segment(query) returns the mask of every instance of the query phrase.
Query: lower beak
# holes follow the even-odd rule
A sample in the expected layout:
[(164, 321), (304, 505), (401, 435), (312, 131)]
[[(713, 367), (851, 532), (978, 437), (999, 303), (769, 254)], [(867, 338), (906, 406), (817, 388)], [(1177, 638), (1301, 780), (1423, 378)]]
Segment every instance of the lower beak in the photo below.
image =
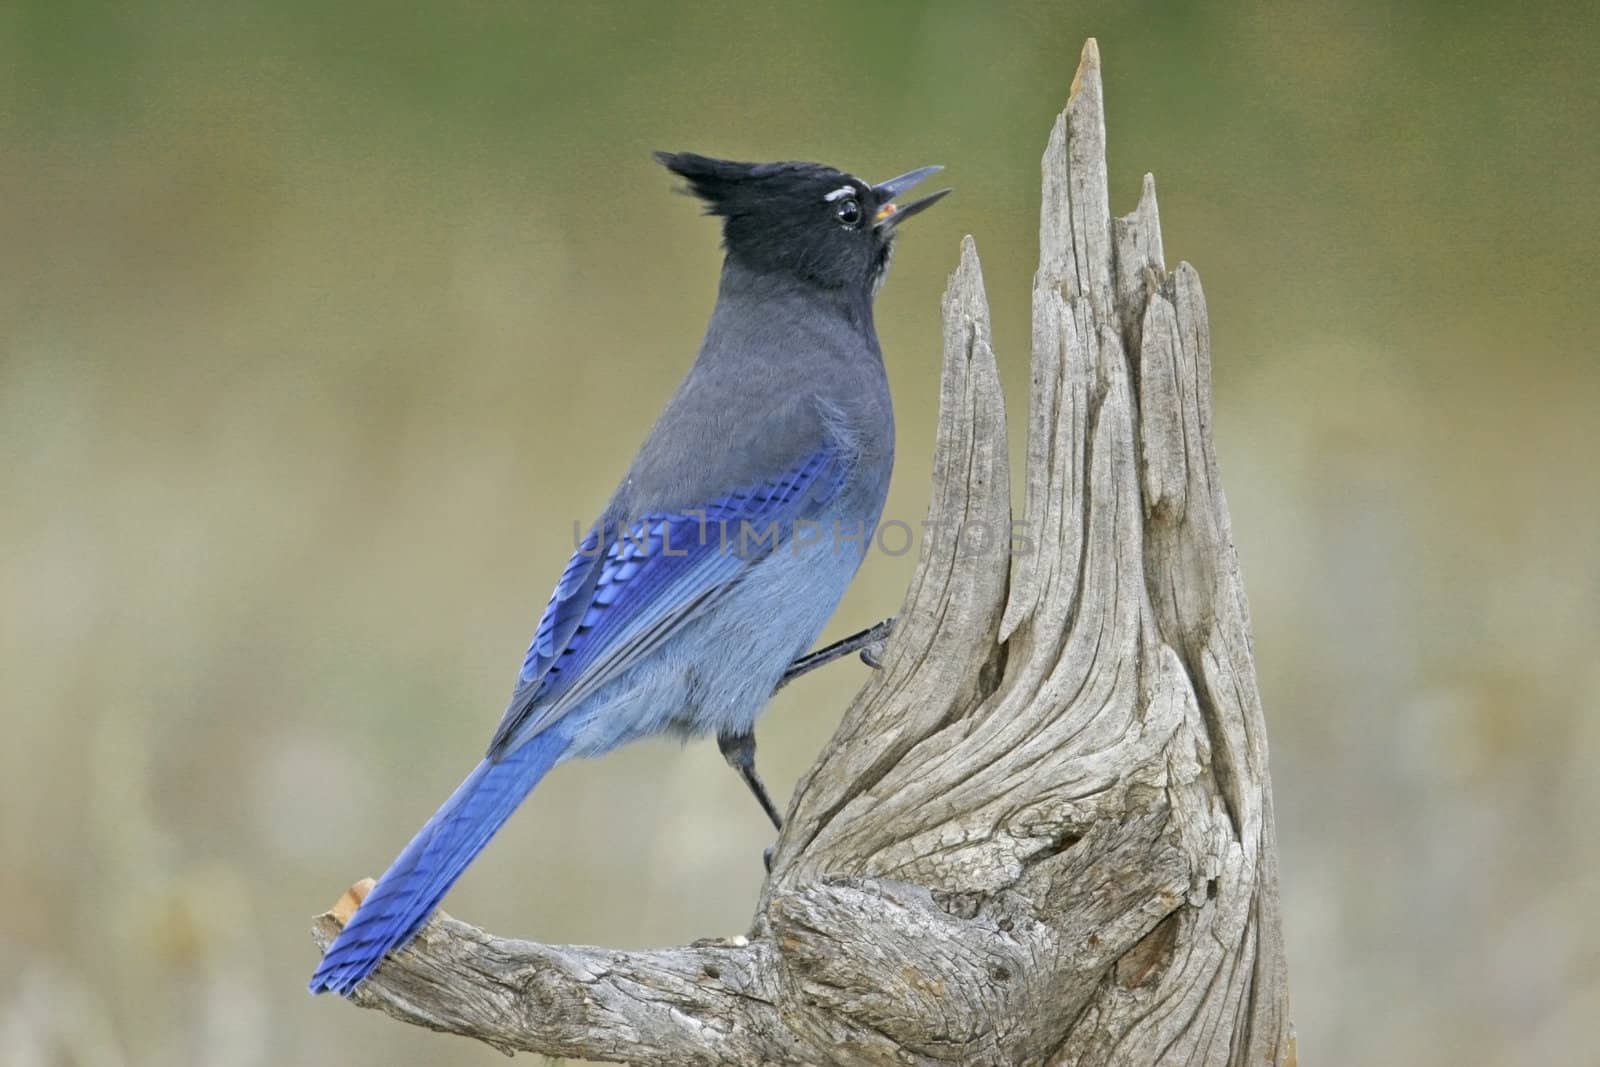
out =
[(874, 228), (896, 227), (906, 219), (925, 210), (950, 193), (952, 189), (945, 189), (910, 203), (902, 205), (896, 202), (895, 198), (944, 168), (935, 165), (917, 169), (886, 181), (874, 187), (874, 192), (878, 201), (882, 205), (874, 217)]

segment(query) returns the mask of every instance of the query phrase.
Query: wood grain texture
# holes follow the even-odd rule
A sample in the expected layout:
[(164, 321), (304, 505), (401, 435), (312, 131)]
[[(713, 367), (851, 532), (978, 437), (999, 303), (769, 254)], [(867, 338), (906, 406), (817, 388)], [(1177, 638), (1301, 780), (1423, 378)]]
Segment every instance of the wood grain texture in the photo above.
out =
[[(1032, 379), (1024, 513), (1013, 530), (1005, 418), (976, 246), (967, 238), (944, 300), (944, 362), (928, 535), (882, 664), (795, 793), (748, 938), (641, 953), (502, 940), (440, 914), (363, 986), (354, 1000), (414, 1024), (480, 1039), (503, 1049), (643, 1064), (1255, 1065), (1293, 1063), (1264, 720), (1252, 660), (1249, 618), (1211, 435), (1209, 330), (1198, 277), (1187, 264), (1166, 270), (1152, 178), (1131, 215), (1114, 219), (1109, 206), (1099, 54), (1091, 40), (1044, 154), (1039, 266), (1033, 292)], [(339, 927), (330, 912), (314, 930), (323, 945)]]

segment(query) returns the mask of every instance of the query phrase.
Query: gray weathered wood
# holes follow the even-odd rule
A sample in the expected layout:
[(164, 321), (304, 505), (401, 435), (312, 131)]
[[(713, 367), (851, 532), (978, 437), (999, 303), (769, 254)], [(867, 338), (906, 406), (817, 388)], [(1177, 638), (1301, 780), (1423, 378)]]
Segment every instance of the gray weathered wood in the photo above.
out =
[[(1040, 260), (1033, 293), (1033, 377), (1025, 509), (1013, 555), (1004, 412), (976, 249), (969, 237), (944, 300), (945, 350), (929, 534), (882, 664), (796, 792), (749, 937), (644, 953), (504, 941), (442, 915), (360, 989), (356, 1003), (506, 1049), (645, 1064), (1293, 1064), (1265, 730), (1253, 669), (1249, 621), (1211, 436), (1209, 328), (1198, 278), (1188, 264), (1166, 270), (1152, 178), (1132, 215), (1113, 219), (1109, 204), (1098, 50), (1091, 40), (1044, 156)], [(324, 945), (339, 923), (331, 912), (315, 928)]]

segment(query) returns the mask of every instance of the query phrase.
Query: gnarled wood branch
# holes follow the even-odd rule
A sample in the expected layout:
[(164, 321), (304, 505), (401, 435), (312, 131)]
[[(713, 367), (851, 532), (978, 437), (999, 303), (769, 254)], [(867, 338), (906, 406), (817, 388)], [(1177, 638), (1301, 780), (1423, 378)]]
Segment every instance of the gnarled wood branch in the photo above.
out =
[[(1295, 1061), (1282, 944), (1265, 728), (1252, 664), (1249, 622), (1211, 437), (1209, 336), (1202, 291), (1192, 268), (1165, 269), (1152, 179), (1133, 214), (1114, 220), (1109, 207), (1098, 50), (1091, 40), (1044, 156), (1040, 262), (1033, 295), (1033, 374), (1025, 517), (1013, 534), (1003, 406), (976, 249), (969, 237), (944, 300), (945, 361), (929, 536), (882, 665), (796, 792), (748, 938), (641, 953), (501, 940), (441, 914), (361, 988), (355, 1001), (415, 1024), (477, 1038), (504, 1049), (646, 1064), (1286, 1064)], [(315, 928), (323, 945), (339, 927), (331, 912)]]

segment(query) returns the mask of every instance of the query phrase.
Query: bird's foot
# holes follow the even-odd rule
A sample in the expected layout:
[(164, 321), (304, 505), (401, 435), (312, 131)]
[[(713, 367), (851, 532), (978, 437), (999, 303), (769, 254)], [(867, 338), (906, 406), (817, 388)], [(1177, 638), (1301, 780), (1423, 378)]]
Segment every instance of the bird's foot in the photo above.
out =
[(892, 632), (895, 619), (890, 617), (869, 628), (833, 643), (799, 658), (788, 667), (776, 687), (780, 688), (801, 676), (838, 659), (859, 652), (862, 662), (875, 669), (881, 668), (883, 652), (888, 638)]

